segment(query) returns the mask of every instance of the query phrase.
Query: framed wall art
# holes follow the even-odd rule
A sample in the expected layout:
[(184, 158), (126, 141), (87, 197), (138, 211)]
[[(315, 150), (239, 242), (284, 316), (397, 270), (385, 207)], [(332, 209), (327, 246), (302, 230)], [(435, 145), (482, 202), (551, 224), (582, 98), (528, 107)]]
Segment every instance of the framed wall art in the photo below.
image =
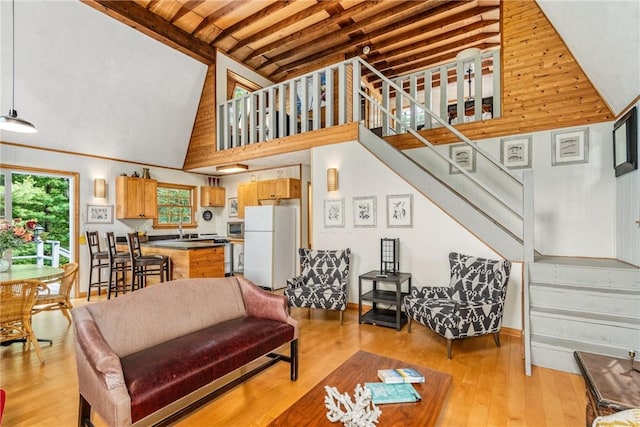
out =
[(113, 205), (87, 205), (87, 211), (86, 224), (108, 224), (113, 223)]
[[(459, 167), (471, 173), (475, 172), (476, 164), (476, 154), (472, 147), (466, 144), (461, 144), (453, 145), (449, 145), (449, 155), (450, 159), (457, 163)], [(459, 169), (450, 164), (449, 169), (450, 174), (456, 174), (461, 173)]]
[(412, 227), (413, 195), (409, 194), (403, 195), (387, 195), (387, 227), (391, 228), (394, 227)]
[(354, 227), (376, 227), (376, 196), (369, 196), (365, 197), (353, 197), (353, 223)]
[(324, 228), (344, 228), (344, 198), (338, 199), (326, 199), (324, 202)]
[(237, 197), (235, 198), (228, 198), (228, 216), (231, 217), (238, 217), (238, 199)]
[(588, 128), (582, 128), (573, 130), (552, 132), (552, 166), (556, 166), (583, 163), (588, 163), (588, 154), (589, 150), (588, 143)]
[(508, 168), (512, 169), (531, 168), (532, 136), (523, 136), (501, 139), (501, 163)]

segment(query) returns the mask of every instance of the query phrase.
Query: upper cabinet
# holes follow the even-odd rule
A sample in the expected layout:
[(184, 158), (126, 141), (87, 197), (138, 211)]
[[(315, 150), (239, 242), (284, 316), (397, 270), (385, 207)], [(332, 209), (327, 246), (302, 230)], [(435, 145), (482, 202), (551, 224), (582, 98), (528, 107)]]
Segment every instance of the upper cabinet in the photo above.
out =
[(203, 207), (225, 207), (225, 188), (221, 187), (210, 187), (204, 186), (200, 188), (200, 205)]
[(299, 179), (289, 178), (280, 178), (273, 180), (258, 181), (258, 200), (273, 199), (285, 199), (300, 198), (301, 190), (301, 182)]
[(258, 182), (249, 182), (245, 183), (239, 184), (238, 189), (238, 218), (244, 218), (244, 211), (246, 206), (258, 206)]
[(157, 180), (123, 176), (116, 177), (116, 217), (119, 219), (152, 219), (157, 218)]

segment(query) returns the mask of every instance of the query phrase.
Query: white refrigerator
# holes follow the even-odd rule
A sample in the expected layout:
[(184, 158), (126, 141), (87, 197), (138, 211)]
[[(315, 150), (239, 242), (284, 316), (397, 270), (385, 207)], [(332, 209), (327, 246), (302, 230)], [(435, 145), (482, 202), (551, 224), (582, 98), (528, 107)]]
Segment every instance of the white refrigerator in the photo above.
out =
[(286, 287), (286, 280), (295, 276), (296, 248), (296, 228), (295, 209), (290, 207), (274, 206), (252, 206), (245, 208), (244, 237), (244, 277), (261, 287), (272, 290)]

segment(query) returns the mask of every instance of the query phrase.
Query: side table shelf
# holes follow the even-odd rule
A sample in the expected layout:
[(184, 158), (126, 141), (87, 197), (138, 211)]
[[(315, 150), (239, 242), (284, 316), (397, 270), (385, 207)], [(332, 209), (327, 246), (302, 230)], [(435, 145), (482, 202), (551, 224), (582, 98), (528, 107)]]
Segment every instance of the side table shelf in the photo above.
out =
[[(381, 277), (380, 271), (371, 271), (359, 276), (359, 323), (367, 323), (384, 326), (393, 327), (400, 330), (407, 321), (407, 317), (402, 311), (402, 299), (407, 295), (411, 285), (411, 273), (386, 274), (385, 277)], [(395, 285), (395, 291), (378, 289), (378, 282), (383, 283), (390, 283)], [(363, 293), (363, 280), (372, 281), (372, 289)], [(362, 301), (370, 301), (372, 304), (372, 308), (364, 314)], [(405, 281), (409, 284), (406, 292), (402, 292), (402, 285)], [(377, 304), (384, 304), (390, 308), (379, 308)]]

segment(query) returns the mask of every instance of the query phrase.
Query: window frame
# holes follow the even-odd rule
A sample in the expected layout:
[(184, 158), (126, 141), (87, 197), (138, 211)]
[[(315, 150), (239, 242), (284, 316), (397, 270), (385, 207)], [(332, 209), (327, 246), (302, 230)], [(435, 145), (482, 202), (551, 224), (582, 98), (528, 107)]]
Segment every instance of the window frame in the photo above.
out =
[(191, 209), (190, 221), (188, 223), (184, 222), (182, 224), (183, 228), (197, 228), (196, 217), (196, 213), (198, 205), (198, 196), (197, 191), (198, 187), (193, 185), (178, 184), (163, 182), (158, 182), (157, 185), (156, 196), (156, 200), (158, 213), (157, 218), (153, 218), (153, 229), (175, 229), (179, 228), (179, 223), (160, 223), (160, 208), (166, 206), (175, 206), (173, 205), (168, 205), (160, 204), (159, 194), (160, 188), (165, 188), (183, 190), (189, 190), (191, 193), (191, 203), (189, 206)]

